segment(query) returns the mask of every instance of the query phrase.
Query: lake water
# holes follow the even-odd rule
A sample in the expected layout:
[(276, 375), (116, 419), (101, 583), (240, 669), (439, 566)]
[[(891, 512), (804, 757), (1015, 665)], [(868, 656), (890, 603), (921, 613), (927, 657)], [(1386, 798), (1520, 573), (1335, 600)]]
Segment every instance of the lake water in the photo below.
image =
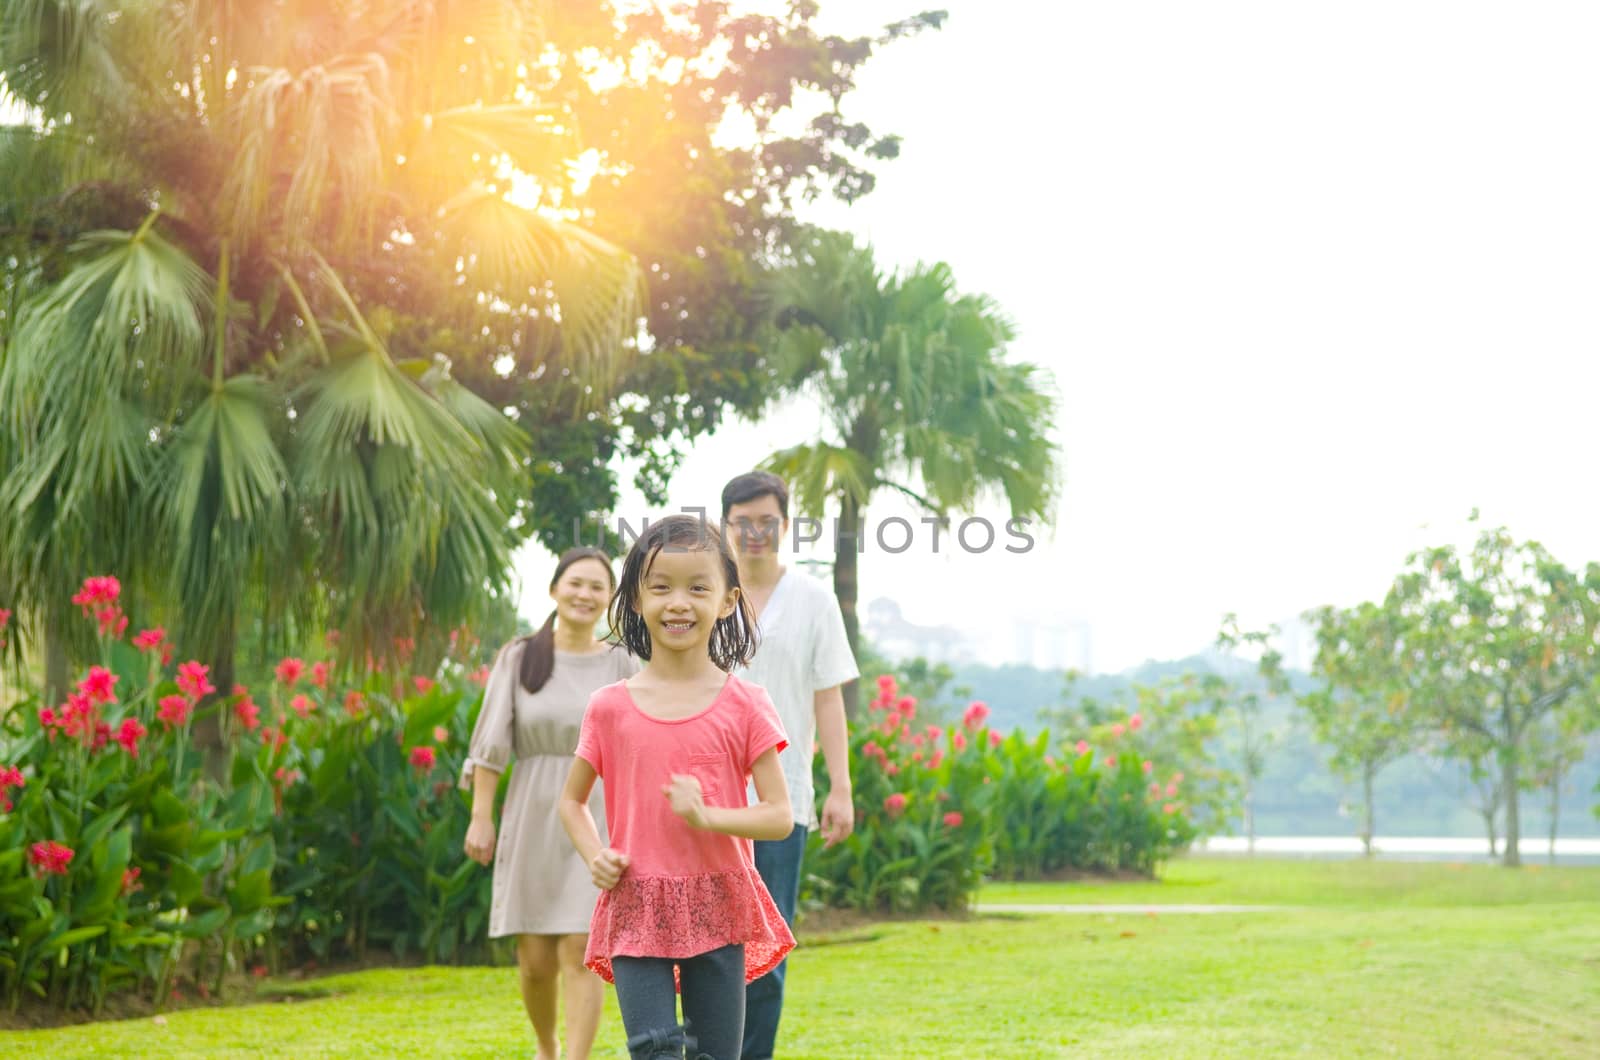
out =
[[(1493, 857), (1486, 838), (1450, 837), (1403, 837), (1379, 836), (1374, 839), (1375, 854), (1381, 858), (1411, 860), (1487, 861)], [(1255, 845), (1256, 855), (1337, 859), (1362, 856), (1361, 840), (1352, 836), (1258, 836)], [(1600, 838), (1557, 838), (1555, 846), (1555, 863), (1600, 865)], [(1211, 855), (1245, 855), (1248, 851), (1246, 838), (1234, 836), (1211, 837), (1196, 845), (1194, 852)], [(1550, 843), (1547, 837), (1539, 838), (1525, 837), (1518, 843), (1523, 862), (1549, 863)]]

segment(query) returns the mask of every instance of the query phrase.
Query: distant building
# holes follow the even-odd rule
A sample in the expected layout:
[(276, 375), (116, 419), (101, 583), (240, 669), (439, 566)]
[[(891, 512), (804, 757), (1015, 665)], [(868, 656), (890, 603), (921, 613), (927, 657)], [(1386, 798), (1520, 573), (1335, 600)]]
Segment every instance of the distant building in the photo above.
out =
[(919, 657), (931, 662), (960, 663), (978, 661), (973, 637), (951, 626), (923, 626), (907, 621), (903, 616), (899, 604), (891, 598), (877, 598), (867, 605), (863, 629), (874, 648), (890, 659), (898, 662)]
[(1091, 626), (1087, 621), (1068, 619), (1053, 621), (1015, 620), (1011, 625), (1012, 640), (1006, 661), (1028, 665), (1041, 669), (1075, 670), (1084, 675), (1093, 673)]

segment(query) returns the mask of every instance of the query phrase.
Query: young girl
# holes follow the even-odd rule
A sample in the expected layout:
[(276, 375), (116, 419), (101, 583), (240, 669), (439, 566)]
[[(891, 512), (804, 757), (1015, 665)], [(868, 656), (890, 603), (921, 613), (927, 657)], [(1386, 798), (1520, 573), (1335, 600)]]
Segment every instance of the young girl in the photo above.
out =
[[(632, 546), (611, 604), (611, 628), (645, 665), (637, 676), (600, 689), (590, 700), (560, 805), (562, 821), (602, 892), (591, 923), (585, 963), (615, 986), (631, 1054), (637, 1060), (680, 1057), (738, 1060), (742, 1039), (746, 983), (775, 967), (794, 946), (794, 939), (754, 869), (750, 839), (782, 839), (794, 826), (778, 755), (787, 742), (771, 700), (762, 689), (730, 674), (754, 652), (752, 623), (739, 589), (736, 562), (718, 530), (691, 516), (670, 516), (651, 526)], [(611, 846), (600, 839), (586, 802), (597, 777), (602, 778)], [(678, 1025), (674, 983), (682, 983), (684, 1027)], [(746, 783), (753, 778), (757, 802), (746, 805)]]

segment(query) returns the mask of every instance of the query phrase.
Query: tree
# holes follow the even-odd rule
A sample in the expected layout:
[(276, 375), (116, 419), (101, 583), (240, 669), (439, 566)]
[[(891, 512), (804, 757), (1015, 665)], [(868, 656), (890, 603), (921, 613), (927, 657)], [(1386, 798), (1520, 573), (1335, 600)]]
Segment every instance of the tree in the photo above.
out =
[[(1056, 449), (1046, 434), (1056, 408), (1042, 373), (1034, 366), (1004, 359), (1014, 331), (989, 298), (957, 294), (951, 269), (946, 264), (919, 265), (903, 273), (881, 274), (872, 252), (841, 232), (810, 231), (774, 276), (771, 306), (784, 379), (810, 388), (827, 414), (833, 437), (779, 451), (765, 465), (789, 482), (802, 511), (822, 514), (830, 500), (839, 506), (833, 582), (852, 649), (858, 645), (857, 577), (866, 506), (885, 488), (903, 494), (940, 521), (992, 490), (1004, 496), (1014, 519), (1041, 519), (1050, 512), (1057, 490)], [(853, 717), (860, 699), (853, 684), (846, 689), (846, 704)]]
[(1217, 649), (1233, 653), (1242, 647), (1259, 652), (1256, 669), (1263, 685), (1240, 682), (1231, 684), (1224, 699), (1224, 715), (1228, 720), (1242, 784), (1241, 809), (1249, 853), (1255, 853), (1255, 796), (1261, 777), (1265, 773), (1268, 753), (1281, 737), (1277, 731), (1266, 728), (1263, 719), (1263, 694), (1286, 695), (1290, 689), (1282, 668), (1282, 656), (1269, 643), (1276, 628), (1265, 632), (1241, 630), (1234, 614), (1225, 615), (1216, 640)]
[(570, 371), (604, 388), (617, 376), (637, 320), (641, 277), (634, 258), (571, 222), (552, 202), (578, 146), (562, 107), (537, 98), (524, 63), (540, 51), (539, 6), (531, 2), (331, 4), (298, 0), (168, 6), (92, 0), (18, 0), (0, 14), (0, 75), (27, 122), (5, 131), (8, 149), (37, 166), (39, 178), (12, 186), (5, 239), (29, 248), (7, 275), (17, 314), (5, 320), (0, 366), (0, 571), (54, 642), (72, 633), (69, 590), (83, 574), (115, 570), (169, 603), (168, 620), (186, 644), (216, 660), (218, 684), (226, 689), (240, 614), (339, 625), (346, 652), (388, 654), (392, 639), (427, 623), (445, 629), (474, 614), (505, 582), (527, 437), (453, 375), (454, 336), (495, 334), (511, 346), (537, 332)]
[(850, 119), (845, 110), (859, 70), (880, 48), (941, 26), (945, 13), (931, 10), (893, 23), (872, 34), (847, 39), (816, 30), (817, 3), (792, 3), (779, 15), (736, 11), (728, 3), (706, 2), (663, 10), (654, 5), (614, 6), (593, 0), (562, 5), (561, 18), (550, 20), (536, 72), (540, 97), (564, 102), (583, 136), (586, 164), (566, 199), (592, 230), (636, 254), (649, 291), (644, 305), (647, 342), (621, 369), (614, 392), (598, 395), (580, 385), (552, 385), (563, 369), (547, 355), (547, 343), (531, 342), (470, 362), (472, 387), (512, 414), (533, 439), (524, 530), (555, 552), (571, 544), (575, 518), (588, 535), (615, 504), (617, 458), (638, 463), (635, 483), (652, 506), (666, 503), (666, 484), (692, 440), (711, 432), (728, 413), (752, 418), (784, 391), (761, 331), (768, 258), (792, 236), (794, 202), (826, 193), (851, 203), (873, 189), (872, 167), (897, 155), (900, 141)]
[(1533, 791), (1543, 790), (1548, 796), (1549, 859), (1553, 864), (1559, 829), (1562, 792), (1571, 770), (1583, 761), (1590, 749), (1588, 736), (1597, 727), (1591, 713), (1595, 708), (1594, 696), (1579, 696), (1569, 700), (1562, 710), (1546, 716), (1529, 734), (1529, 767), (1526, 790)]
[(1491, 756), (1505, 813), (1505, 865), (1520, 865), (1520, 796), (1530, 764), (1530, 742), (1537, 727), (1590, 695), (1600, 674), (1600, 564), (1590, 564), (1582, 574), (1567, 569), (1536, 542), (1516, 543), (1504, 528), (1483, 531), (1469, 554), (1462, 557), (1450, 545), (1414, 553), (1383, 605), (1394, 615), (1412, 682), (1412, 701), (1439, 731), (1447, 748), (1465, 748)]
[(1309, 717), (1318, 740), (1332, 748), (1331, 766), (1347, 779), (1359, 778), (1362, 795), (1361, 839), (1366, 857), (1372, 857), (1376, 815), (1374, 792), (1376, 777), (1386, 766), (1414, 750), (1419, 736), (1412, 711), (1407, 656), (1393, 614), (1369, 602), (1344, 611), (1327, 606), (1314, 613), (1318, 649), (1311, 670), (1325, 685), (1298, 698)]

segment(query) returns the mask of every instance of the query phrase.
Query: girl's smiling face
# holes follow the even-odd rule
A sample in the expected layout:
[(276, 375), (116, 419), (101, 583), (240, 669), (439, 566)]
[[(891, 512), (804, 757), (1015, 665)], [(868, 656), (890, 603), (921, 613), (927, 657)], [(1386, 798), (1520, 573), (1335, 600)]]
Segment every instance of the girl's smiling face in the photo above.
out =
[(635, 607), (646, 623), (653, 649), (680, 652), (705, 651), (710, 641), (716, 622), (731, 615), (737, 605), (739, 590), (726, 585), (717, 551), (710, 549), (685, 549), (681, 548), (661, 548), (649, 562), (649, 567), (641, 579)]

